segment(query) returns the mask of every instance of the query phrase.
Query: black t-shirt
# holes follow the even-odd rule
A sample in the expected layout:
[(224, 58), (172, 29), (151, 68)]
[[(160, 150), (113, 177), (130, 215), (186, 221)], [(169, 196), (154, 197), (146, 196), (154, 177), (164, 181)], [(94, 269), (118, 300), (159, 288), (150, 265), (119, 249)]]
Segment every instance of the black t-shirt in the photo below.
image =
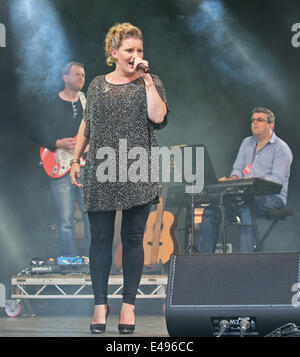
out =
[(55, 144), (58, 139), (73, 137), (77, 135), (83, 114), (83, 108), (80, 99), (74, 103), (62, 100), (58, 95), (48, 102), (42, 105), (42, 109), (34, 125), (31, 130), (31, 139), (40, 146), (46, 147), (53, 152), (56, 148)]

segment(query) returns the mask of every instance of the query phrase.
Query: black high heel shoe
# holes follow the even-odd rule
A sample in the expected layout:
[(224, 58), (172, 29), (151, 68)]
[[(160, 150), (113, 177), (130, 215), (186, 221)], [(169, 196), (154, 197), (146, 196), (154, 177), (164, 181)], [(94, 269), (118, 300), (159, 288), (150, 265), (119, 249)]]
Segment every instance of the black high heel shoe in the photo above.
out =
[[(133, 333), (135, 329), (135, 324), (125, 324), (119, 323), (118, 326), (119, 334), (133, 334)], [(121, 318), (121, 312), (120, 314), (120, 320)], [(123, 309), (123, 304), (122, 307)]]
[(122, 334), (133, 334), (133, 333), (135, 329), (135, 324), (131, 325), (133, 324), (119, 324), (118, 327), (119, 333)]
[[(92, 334), (101, 334), (105, 332), (106, 328), (106, 324), (90, 324), (90, 329)], [(107, 304), (106, 319), (106, 321), (109, 314), (110, 310), (108, 305)]]

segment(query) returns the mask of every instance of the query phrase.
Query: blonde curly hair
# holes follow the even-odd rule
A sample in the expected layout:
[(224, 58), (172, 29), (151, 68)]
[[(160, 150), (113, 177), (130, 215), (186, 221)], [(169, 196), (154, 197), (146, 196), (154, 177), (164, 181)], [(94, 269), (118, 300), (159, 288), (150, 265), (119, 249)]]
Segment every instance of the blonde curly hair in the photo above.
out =
[(121, 45), (122, 41), (129, 38), (137, 38), (143, 40), (143, 36), (141, 30), (137, 27), (129, 23), (117, 23), (110, 28), (107, 34), (104, 42), (105, 44), (105, 48), (106, 62), (108, 66), (112, 66), (115, 62), (115, 60), (110, 53), (112, 49), (118, 50)]

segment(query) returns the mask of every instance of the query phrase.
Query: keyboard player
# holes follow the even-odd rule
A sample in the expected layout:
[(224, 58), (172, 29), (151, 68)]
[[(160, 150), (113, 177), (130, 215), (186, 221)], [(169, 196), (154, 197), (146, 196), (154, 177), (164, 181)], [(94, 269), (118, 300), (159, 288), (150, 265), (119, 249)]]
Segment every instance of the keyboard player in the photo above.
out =
[[(229, 178), (223, 178), (222, 181), (227, 181), (255, 177), (261, 178), (281, 184), (282, 188), (280, 193), (276, 195), (255, 196), (255, 210), (258, 217), (263, 216), (266, 211), (274, 208), (278, 209), (283, 207), (287, 204), (288, 184), (293, 156), (289, 146), (274, 133), (275, 120), (275, 116), (269, 109), (262, 107), (258, 107), (253, 109), (250, 121), (252, 135), (243, 140), (239, 149), (237, 157), (234, 163), (232, 172)], [(201, 253), (214, 253), (216, 245), (221, 218), (218, 206), (212, 204), (210, 207), (205, 209), (202, 218), (196, 241), (197, 250)], [(250, 252), (254, 251), (255, 239), (255, 234), (252, 227), (241, 226), (240, 249), (241, 252)], [(236, 207), (241, 223), (252, 225), (252, 220), (250, 208), (245, 201)], [(228, 210), (229, 205), (225, 206)]]

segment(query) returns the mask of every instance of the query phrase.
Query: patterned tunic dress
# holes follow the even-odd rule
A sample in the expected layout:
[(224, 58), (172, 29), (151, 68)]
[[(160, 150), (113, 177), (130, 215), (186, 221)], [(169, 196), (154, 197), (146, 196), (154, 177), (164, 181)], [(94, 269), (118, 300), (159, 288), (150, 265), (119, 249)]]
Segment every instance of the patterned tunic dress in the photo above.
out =
[[(125, 84), (117, 85), (106, 82), (105, 75), (100, 75), (91, 82), (87, 95), (87, 102), (84, 117), (86, 124), (85, 136), (89, 138), (89, 150), (84, 175), (84, 199), (86, 211), (94, 212), (101, 211), (123, 210), (150, 202), (157, 203), (160, 189), (158, 181), (151, 182), (151, 147), (157, 147), (157, 142), (154, 130), (164, 127), (167, 122), (166, 117), (163, 123), (158, 125), (149, 120), (147, 110), (146, 90), (144, 80), (140, 78)], [(158, 76), (151, 74), (155, 86), (162, 100), (166, 102), (165, 91), (162, 83)], [(145, 163), (139, 155), (133, 157), (134, 150), (143, 150), (149, 160)], [(131, 179), (129, 174), (136, 170), (134, 177), (144, 177), (138, 180)], [(148, 171), (147, 179), (143, 176), (138, 176), (142, 172)], [(136, 163), (143, 162), (145, 169)], [(132, 153), (128, 159), (128, 152)]]

